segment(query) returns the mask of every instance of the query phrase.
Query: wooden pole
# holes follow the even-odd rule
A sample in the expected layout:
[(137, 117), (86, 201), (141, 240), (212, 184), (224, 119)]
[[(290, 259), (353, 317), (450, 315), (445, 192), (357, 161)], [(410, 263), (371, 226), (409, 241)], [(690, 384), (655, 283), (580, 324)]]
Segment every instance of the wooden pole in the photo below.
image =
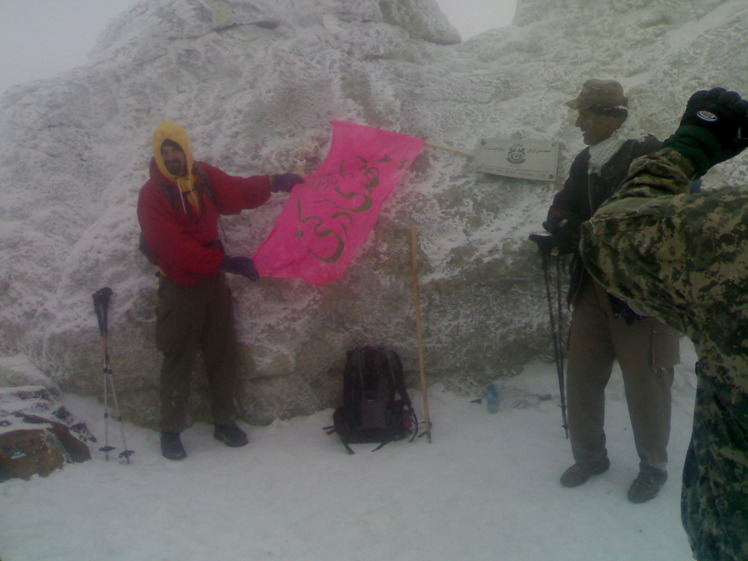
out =
[(431, 424), (429, 410), (428, 394), (424, 369), (423, 349), (421, 328), (420, 307), (420, 297), (418, 275), (416, 228), (411, 224), (410, 229), (412, 276), (415, 310), (416, 328), (418, 355), (420, 380), (424, 411), (425, 434), (427, 435), (428, 441), (431, 444)]
[(474, 154), (470, 152), (448, 145), (434, 142), (430, 141), (425, 141), (425, 146), (446, 151), (456, 154), (461, 155), (468, 158), (473, 158)]

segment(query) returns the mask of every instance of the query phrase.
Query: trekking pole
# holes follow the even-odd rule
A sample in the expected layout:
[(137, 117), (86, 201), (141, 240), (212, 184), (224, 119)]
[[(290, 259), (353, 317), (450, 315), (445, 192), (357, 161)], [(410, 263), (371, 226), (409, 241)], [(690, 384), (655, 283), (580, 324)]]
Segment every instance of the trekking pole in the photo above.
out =
[[(564, 370), (563, 320), (563, 304), (562, 283), (561, 279), (563, 267), (562, 265), (564, 260), (562, 256), (558, 255), (555, 260), (556, 268), (556, 286), (557, 314), (558, 324), (557, 328), (552, 327), (554, 330), (554, 338), (557, 342), (555, 344), (557, 348), (556, 353), (557, 357), (556, 362), (559, 382), (560, 396), (560, 401), (562, 416), (562, 426), (564, 429), (567, 440), (569, 436), (569, 430), (566, 412), (567, 407), (565, 397)], [(546, 284), (547, 288), (546, 291), (550, 307), (550, 292), (548, 287), (550, 283), (550, 279), (546, 279)], [(546, 275), (550, 275), (550, 270)]]
[(552, 282), (550, 266), (551, 255), (555, 247), (552, 237), (532, 234), (529, 239), (538, 245), (544, 276), (550, 323), (554, 354), (559, 384), (562, 419), (562, 427), (568, 440), (568, 425), (566, 413), (566, 405), (564, 385), (564, 362), (562, 338), (561, 332), (562, 326), (562, 313), (561, 258), (557, 256), (556, 265), (557, 318), (554, 310), (551, 286)]
[(109, 364), (108, 357), (107, 340), (108, 300), (112, 293), (111, 288), (103, 288), (93, 294), (94, 309), (96, 313), (104, 351), (103, 379), (104, 395), (105, 444), (98, 450), (105, 453), (105, 460), (109, 461), (109, 452), (114, 450), (115, 448), (109, 445), (109, 433), (108, 376)]
[(426, 382), (424, 368), (423, 349), (421, 328), (419, 287), (418, 276), (417, 249), (416, 232), (415, 225), (410, 225), (410, 232), (411, 257), (412, 271), (412, 278), (414, 298), (417, 341), (420, 381), (424, 407), (424, 421), (426, 428), (425, 433), (430, 444), (432, 442), (431, 433), (432, 425), (430, 419), (427, 387)]
[(105, 433), (105, 445), (98, 450), (104, 451), (106, 462), (109, 458), (109, 452), (116, 449), (109, 444), (109, 411), (108, 398), (109, 388), (111, 388), (114, 404), (115, 414), (120, 424), (121, 436), (124, 450), (118, 456), (130, 464), (129, 457), (135, 452), (127, 447), (122, 417), (120, 413), (108, 350), (108, 312), (109, 300), (113, 293), (109, 286), (96, 291), (93, 295), (93, 301), (101, 336), (104, 355), (103, 374), (104, 381)]
[(569, 430), (566, 411), (567, 409), (565, 397), (564, 369), (563, 318), (563, 304), (562, 277), (563, 265), (565, 258), (561, 255), (557, 255), (555, 260), (556, 268), (556, 293), (558, 326), (556, 330), (556, 336), (558, 349), (557, 354), (557, 368), (559, 381), (560, 395), (560, 401), (562, 416), (562, 426), (564, 429), (566, 438), (569, 439)]

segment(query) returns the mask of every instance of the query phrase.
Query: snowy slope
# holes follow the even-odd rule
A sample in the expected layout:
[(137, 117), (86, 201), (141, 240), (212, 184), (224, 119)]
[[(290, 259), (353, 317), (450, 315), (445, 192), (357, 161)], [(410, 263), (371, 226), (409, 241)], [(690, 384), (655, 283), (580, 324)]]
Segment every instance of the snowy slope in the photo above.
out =
[[(531, 364), (521, 376), (500, 382), (501, 406), (497, 415), (436, 385), (429, 392), (434, 442), (393, 443), (372, 454), (368, 445), (357, 445), (355, 456), (348, 456), (336, 437), (326, 436), (322, 428), (331, 423), (331, 410), (249, 429), (251, 442), (246, 448), (230, 449), (213, 440), (209, 425), (200, 423), (183, 434), (189, 458), (176, 464), (160, 457), (157, 433), (125, 425), (128, 445), (137, 451), (130, 465), (120, 465), (97, 454), (91, 463), (70, 465), (46, 478), (7, 481), (0, 486), (0, 557), (5, 561), (237, 561), (328, 561), (332, 560), (465, 561), (677, 561), (691, 558), (686, 537), (679, 520), (680, 475), (689, 437), (695, 384), (693, 351), (687, 348), (676, 374), (670, 452), (670, 478), (658, 497), (642, 505), (629, 504), (625, 492), (639, 469), (619, 372), (614, 372), (609, 388), (606, 424), (612, 469), (577, 489), (562, 489), (557, 478), (573, 460), (561, 426), (555, 371), (547, 365)], [(102, 408), (92, 400), (70, 396), (66, 403), (102, 435)], [(413, 392), (414, 402), (420, 406), (420, 394)]]

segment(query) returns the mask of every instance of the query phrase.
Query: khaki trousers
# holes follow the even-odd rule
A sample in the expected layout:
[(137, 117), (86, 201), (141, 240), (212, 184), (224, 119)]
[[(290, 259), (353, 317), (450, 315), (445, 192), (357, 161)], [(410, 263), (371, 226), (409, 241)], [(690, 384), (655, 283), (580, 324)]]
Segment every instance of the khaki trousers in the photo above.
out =
[(640, 459), (640, 469), (666, 469), (671, 410), (671, 389), (673, 378), (673, 367), (679, 360), (679, 335), (654, 319), (648, 318), (629, 325), (622, 319), (614, 319), (607, 293), (602, 286), (588, 278), (574, 302), (569, 339), (567, 377), (569, 431), (573, 455), (577, 463), (587, 465), (600, 461), (607, 454), (604, 428), (605, 390), (616, 359), (621, 368), (636, 449)]
[(159, 284), (156, 329), (156, 344), (163, 357), (160, 377), (161, 431), (178, 433), (187, 428), (187, 403), (189, 395), (189, 381), (197, 353), (202, 352), (205, 361), (212, 401), (213, 423), (224, 424), (236, 419), (238, 413), (235, 397), (237, 383), (236, 364), (236, 341), (232, 311), (231, 293), (223, 273), (194, 285), (178, 285), (162, 275)]

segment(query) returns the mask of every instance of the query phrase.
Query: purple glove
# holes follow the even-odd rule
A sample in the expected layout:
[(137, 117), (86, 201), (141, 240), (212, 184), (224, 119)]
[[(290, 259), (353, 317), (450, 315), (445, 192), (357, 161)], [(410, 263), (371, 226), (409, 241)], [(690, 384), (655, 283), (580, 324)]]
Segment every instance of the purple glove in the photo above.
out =
[(254, 282), (258, 280), (261, 277), (255, 267), (253, 260), (247, 257), (238, 257), (224, 256), (220, 266), (221, 269), (229, 273), (243, 276)]
[(295, 184), (305, 183), (304, 178), (297, 174), (289, 173), (285, 173), (283, 174), (277, 174), (271, 175), (271, 192), (284, 192), (289, 193)]

